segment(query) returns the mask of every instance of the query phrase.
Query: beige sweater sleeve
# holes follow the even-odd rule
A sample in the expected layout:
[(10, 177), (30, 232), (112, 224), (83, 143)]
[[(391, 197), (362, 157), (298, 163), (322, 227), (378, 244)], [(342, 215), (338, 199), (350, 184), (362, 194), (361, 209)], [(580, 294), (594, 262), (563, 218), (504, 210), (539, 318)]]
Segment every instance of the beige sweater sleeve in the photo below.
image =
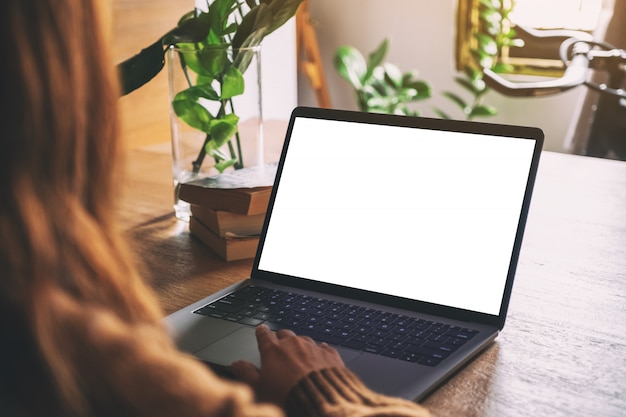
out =
[(347, 369), (327, 369), (310, 375), (301, 381), (289, 394), (285, 408), (288, 416), (315, 417), (348, 417), (385, 416), (402, 417), (427, 417), (431, 414), (423, 407), (413, 402), (378, 394), (368, 389), (357, 376)]

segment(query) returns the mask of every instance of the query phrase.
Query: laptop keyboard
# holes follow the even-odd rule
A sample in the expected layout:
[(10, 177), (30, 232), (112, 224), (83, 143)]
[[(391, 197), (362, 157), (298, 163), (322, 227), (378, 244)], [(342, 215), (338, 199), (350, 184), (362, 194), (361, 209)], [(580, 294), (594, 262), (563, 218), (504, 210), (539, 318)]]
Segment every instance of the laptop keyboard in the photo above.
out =
[(289, 329), (300, 335), (306, 335), (317, 341), (417, 363), (429, 366), (437, 365), (476, 334), (476, 330), (391, 313), (340, 302), (285, 291), (250, 285), (240, 289), (193, 312), (194, 313), (254, 326), (264, 323), (273, 330)]

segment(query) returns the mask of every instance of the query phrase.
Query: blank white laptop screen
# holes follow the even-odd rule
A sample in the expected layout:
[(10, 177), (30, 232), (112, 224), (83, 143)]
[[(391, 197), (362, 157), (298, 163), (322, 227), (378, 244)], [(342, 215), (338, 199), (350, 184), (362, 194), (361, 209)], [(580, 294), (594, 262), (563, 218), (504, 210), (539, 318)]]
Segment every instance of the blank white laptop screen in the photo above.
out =
[(499, 313), (535, 146), (534, 140), (306, 118), (299, 117), (295, 121), (259, 264), (260, 270), (289, 275), (494, 315)]

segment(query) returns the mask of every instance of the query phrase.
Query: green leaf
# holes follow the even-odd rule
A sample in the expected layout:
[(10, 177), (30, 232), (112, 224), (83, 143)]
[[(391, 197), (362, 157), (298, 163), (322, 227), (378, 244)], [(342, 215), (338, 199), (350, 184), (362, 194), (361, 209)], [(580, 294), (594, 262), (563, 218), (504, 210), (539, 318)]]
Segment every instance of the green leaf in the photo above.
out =
[(216, 162), (215, 168), (221, 173), (227, 168), (236, 164), (237, 160), (226, 155), (221, 149), (232, 137), (238, 131), (238, 125), (239, 117), (233, 114), (227, 114), (220, 118), (212, 120), (210, 124), (210, 130), (209, 134), (211, 138), (205, 145), (205, 152), (212, 157), (213, 157)]
[(221, 173), (222, 173), (228, 168), (236, 164), (238, 160), (234, 159), (227, 159), (229, 160), (218, 161), (215, 166), (217, 170)]
[(485, 7), (491, 9), (500, 9), (502, 6), (502, 4), (500, 0), (480, 0), (479, 2)]
[(411, 100), (413, 101), (416, 101), (425, 100), (431, 97), (432, 96), (431, 89), (425, 90), (413, 89), (418, 92), (417, 93), (415, 97)]
[(367, 67), (365, 59), (361, 53), (356, 48), (349, 46), (343, 46), (338, 48), (334, 56), (333, 62), (336, 69), (340, 76), (347, 80), (355, 89), (359, 89), (363, 87), (363, 81), (367, 73)]
[(456, 83), (472, 94), (476, 94), (477, 92), (474, 86), (471, 81), (466, 78), (460, 77), (455, 77), (454, 80)]
[(272, 19), (271, 23), (267, 29), (267, 35), (271, 33), (280, 27), (292, 17), (294, 16), (298, 8), (303, 1), (304, 0), (273, 0), (268, 2)]
[(491, 37), (485, 34), (477, 33), (475, 36), (478, 41), (479, 45), (479, 50), (487, 54), (494, 55), (498, 54), (498, 48), (495, 40)]
[(451, 118), (447, 113), (442, 110), (438, 108), (433, 108), (434, 113), (440, 117), (440, 118), (450, 120)]
[(370, 84), (364, 86), (360, 91), (363, 95), (365, 97), (369, 100), (369, 99), (374, 97), (379, 98), (385, 97), (388, 91), (380, 84)]
[(205, 152), (210, 156), (216, 161), (215, 168), (222, 174), (227, 168), (236, 164), (237, 160), (229, 158), (229, 156), (223, 153), (220, 149), (222, 145), (218, 145), (214, 140), (211, 140), (206, 143), (205, 148)]
[(491, 106), (482, 104), (483, 105), (478, 105), (473, 107), (469, 113), (467, 118), (480, 117), (488, 117), (497, 115), (497, 109)]
[(382, 85), (386, 84), (385, 76), (386, 78), (385, 70), (383, 66), (379, 66), (374, 69), (372, 75), (368, 81), (369, 84), (374, 84), (378, 83)]
[(480, 50), (473, 50), (472, 52), (473, 58), (478, 65), (482, 68), (490, 68), (494, 65), (495, 57)]
[(367, 104), (370, 110), (376, 109), (380, 110), (384, 110), (385, 112), (389, 105), (389, 103), (387, 99), (383, 97), (371, 97), (367, 100)]
[(470, 92), (474, 96), (479, 94), (486, 89), (486, 85), (482, 79), (483, 78), (479, 78), (472, 80), (467, 78), (455, 77), (454, 81), (466, 90)]
[(445, 91), (441, 94), (446, 97), (454, 103), (465, 112), (465, 111), (468, 107), (468, 105), (461, 97), (454, 93), (446, 91)]
[(224, 36), (232, 34), (236, 32), (238, 28), (238, 24), (236, 23), (232, 23), (226, 27), (223, 31), (222, 36)]
[(219, 100), (219, 95), (211, 85), (212, 84), (199, 84), (195, 86), (188, 89), (193, 91), (197, 94), (198, 98), (202, 98), (213, 101)]
[(415, 79), (414, 75), (405, 74), (403, 78), (402, 87), (405, 88), (410, 88), (415, 89), (418, 93), (419, 98), (426, 98), (431, 97), (432, 93), (431, 86), (426, 82), (421, 80)]
[[(268, 33), (272, 18), (271, 13), (266, 4), (262, 2), (258, 7), (249, 11), (244, 17), (232, 41), (232, 47), (236, 50), (241, 50), (247, 48), (259, 46), (264, 38)], [(245, 56), (240, 56), (236, 62), (236, 66), (243, 72), (246, 70), (250, 62)]]
[(164, 66), (164, 51), (161, 41), (159, 40), (132, 57), (124, 61), (117, 66), (119, 73), (121, 83), (122, 93), (124, 95), (129, 93), (144, 85), (158, 74)]
[(403, 82), (403, 78), (401, 70), (395, 65), (390, 63), (384, 63), (383, 66), (385, 73), (385, 79), (389, 85), (391, 85), (397, 88), (402, 87)]
[(205, 146), (205, 152), (216, 160), (216, 161), (228, 159), (228, 155), (227, 155), (221, 150), (222, 145), (218, 145), (215, 141), (215, 140), (212, 139), (208, 141), (207, 142)]
[(208, 16), (208, 20), (210, 23), (211, 30), (220, 38), (228, 33), (229, 17), (234, 10), (238, 8), (237, 0), (213, 0), (209, 6)]
[(487, 22), (500, 24), (502, 20), (502, 16), (499, 10), (493, 9), (485, 9), (480, 13), (480, 17), (485, 21)]
[(494, 64), (495, 61), (493, 57), (490, 56), (486, 56), (482, 58), (479, 63), (482, 68), (492, 68)]
[[(234, 57), (233, 58), (233, 65), (237, 68), (243, 73), (245, 72), (257, 54), (258, 50), (256, 46), (252, 45), (247, 45), (239, 49), (233, 50)], [(259, 41), (263, 38), (263, 34), (259, 32), (260, 33), (251, 35), (248, 39), (253, 40), (258, 36), (260, 40)], [(258, 55), (256, 59), (259, 59)]]
[(406, 106), (401, 106), (394, 109), (394, 114), (407, 116), (415, 114)]
[(180, 43), (194, 43), (201, 42), (208, 35), (210, 28), (209, 24), (206, 20), (195, 17), (191, 12), (184, 15), (179, 22), (178, 26), (163, 36), (162, 43), (164, 46), (168, 46)]
[(243, 94), (245, 90), (245, 86), (243, 74), (235, 67), (231, 66), (224, 75), (222, 82), (221, 99), (228, 99), (233, 97), (239, 95)]
[(236, 126), (240, 119), (236, 114), (231, 113), (225, 115), (220, 118), (221, 121), (226, 122), (234, 126)]
[(491, 10), (487, 10), (479, 14), (482, 20), (487, 33), (493, 36), (499, 35), (502, 31), (502, 18), (501, 14), (497, 11)]
[(500, 62), (491, 68), (494, 72), (499, 73), (510, 73), (514, 71), (514, 66), (510, 64), (501, 62)]
[(360, 90), (356, 90), (355, 93), (355, 97), (357, 105), (360, 111), (366, 111), (368, 110), (367, 101), (370, 97), (366, 94), (365, 94)]
[(252, 33), (256, 31), (255, 24), (256, 18), (260, 11), (267, 6), (261, 3), (260, 5), (250, 10), (244, 17), (240, 23), (237, 32), (232, 40), (232, 44), (233, 48), (237, 49), (241, 48), (246, 40)]
[(196, 9), (192, 9), (181, 16), (177, 23), (178, 26), (182, 25), (185, 21), (192, 19), (194, 19), (198, 17)]
[(415, 83), (422, 83), (423, 81), (418, 78), (419, 73), (415, 70), (411, 70), (411, 71), (406, 72), (403, 74), (402, 81), (402, 85), (405, 86), (409, 86), (414, 84)]
[(210, 100), (215, 100), (219, 99), (219, 96), (215, 90), (209, 85), (198, 85), (190, 87), (184, 90), (177, 93), (173, 101), (197, 101), (202, 98)]
[(204, 72), (202, 66), (198, 60), (198, 52), (196, 48), (195, 44), (184, 43), (176, 44), (174, 51), (177, 55), (183, 70), (189, 78), (189, 70), (197, 74)]
[(172, 107), (176, 115), (187, 124), (191, 127), (207, 133), (210, 133), (210, 124), (213, 119), (211, 114), (199, 101), (203, 98), (211, 100), (216, 99), (217, 95), (213, 89), (208, 86), (194, 86), (177, 94), (172, 102)]
[(294, 16), (300, 4), (304, 0), (264, 0), (257, 6), (251, 9), (244, 17), (232, 42), (233, 48), (241, 48), (245, 46), (254, 46), (260, 44), (263, 38), (282, 26), (289, 19)]
[(388, 94), (388, 90), (385, 84), (382, 82), (375, 81), (367, 85), (364, 85), (362, 89), (363, 92), (371, 96), (385, 96)]
[(374, 51), (369, 54), (366, 66), (367, 70), (363, 78), (366, 82), (370, 78), (375, 68), (381, 65), (384, 59), (387, 54), (389, 46), (389, 41), (386, 37)]
[(414, 100), (419, 97), (418, 96), (418, 92), (416, 89), (410, 88), (402, 88), (397, 91), (398, 102), (405, 102)]
[(222, 146), (230, 140), (233, 135), (237, 132), (238, 128), (238, 123), (239, 119), (235, 114), (230, 114), (218, 119), (213, 119), (210, 123), (210, 134), (212, 139), (215, 143), (218, 148)]
[(197, 56), (202, 69), (199, 73), (205, 75), (215, 78), (218, 78), (230, 64), (230, 62), (226, 45), (218, 45), (214, 46), (206, 46), (200, 50)]
[(464, 71), (465, 75), (471, 80), (482, 79), (483, 75), (483, 73), (482, 69), (477, 69), (471, 66), (465, 66)]

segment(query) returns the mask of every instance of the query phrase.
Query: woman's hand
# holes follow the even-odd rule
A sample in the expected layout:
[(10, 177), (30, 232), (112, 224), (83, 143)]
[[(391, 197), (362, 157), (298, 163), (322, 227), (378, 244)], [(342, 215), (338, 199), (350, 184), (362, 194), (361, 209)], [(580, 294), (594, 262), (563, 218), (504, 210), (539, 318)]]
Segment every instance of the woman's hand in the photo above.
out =
[(314, 371), (329, 368), (345, 367), (344, 363), (336, 350), (325, 343), (318, 344), (309, 337), (297, 336), (291, 330), (280, 330), (273, 332), (266, 325), (261, 325), (256, 328), (256, 333), (261, 359), (261, 368), (257, 369), (254, 365), (245, 361), (238, 361), (232, 364), (231, 369), (236, 378), (251, 385), (254, 389), (259, 401), (269, 402), (282, 406), (290, 390), (304, 377)]

